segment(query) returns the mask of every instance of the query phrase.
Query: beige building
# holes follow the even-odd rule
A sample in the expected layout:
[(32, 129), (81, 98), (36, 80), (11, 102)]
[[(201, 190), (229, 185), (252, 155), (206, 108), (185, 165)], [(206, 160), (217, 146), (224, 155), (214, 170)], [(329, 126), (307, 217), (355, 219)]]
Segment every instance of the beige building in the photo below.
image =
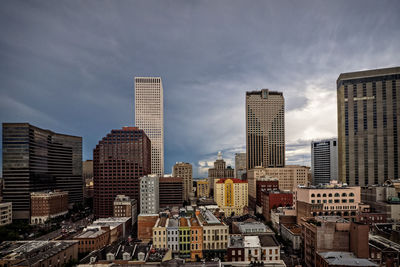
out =
[(162, 217), (158, 219), (153, 228), (153, 246), (156, 248), (163, 248), (167, 249), (168, 248), (167, 235), (167, 228), (169, 219), (165, 217)]
[(293, 191), (300, 185), (307, 185), (308, 181), (309, 167), (296, 165), (288, 165), (283, 168), (270, 168), (256, 167), (253, 169), (247, 171), (247, 177), (249, 185), (249, 197), (256, 199), (256, 181), (264, 177), (271, 178), (277, 178), (279, 182), (279, 189), (283, 191), (288, 190)]
[(132, 225), (134, 225), (137, 221), (137, 202), (135, 199), (131, 199), (129, 196), (121, 195), (117, 195), (114, 201), (113, 206), (113, 217), (128, 217), (132, 218)]
[(297, 222), (299, 223), (302, 217), (327, 216), (340, 216), (351, 221), (355, 221), (360, 202), (361, 202), (361, 190), (359, 186), (350, 187), (340, 184), (335, 184), (331, 183), (330, 185), (315, 187), (298, 187), (295, 193), (296, 204)]
[(208, 179), (205, 179), (197, 181), (197, 197), (209, 197), (209, 184)]
[(192, 196), (193, 192), (193, 177), (192, 166), (190, 163), (178, 162), (173, 166), (173, 171), (172, 176), (174, 177), (178, 177), (183, 179), (184, 190), (183, 195), (183, 200), (187, 200)]
[(0, 226), (2, 226), (13, 223), (12, 222), (12, 202), (2, 202), (4, 203), (0, 203)]
[(164, 174), (164, 128), (163, 105), (163, 87), (161, 77), (135, 77), (135, 125), (144, 131), (151, 141), (151, 173), (159, 175), (161, 178)]
[(399, 166), (400, 148), (399, 137), (400, 125), (399, 121), (400, 113), (400, 98), (399, 94), (400, 82), (400, 67), (389, 68), (345, 73), (340, 74), (337, 81), (338, 138), (339, 176), (342, 181), (352, 185), (365, 186), (375, 184), (382, 184), (386, 179), (399, 179)]
[(224, 178), (233, 178), (234, 176), (234, 169), (230, 167), (231, 166), (226, 167), (226, 162), (223, 160), (221, 152), (218, 152), (217, 160), (214, 163), (214, 168), (210, 168), (208, 171), (208, 174), (210, 189), (214, 190), (215, 180), (215, 179)]
[(228, 246), (229, 226), (218, 220), (211, 211), (205, 210), (198, 214), (197, 215), (197, 219), (203, 229), (203, 252), (209, 250), (226, 250)]
[(68, 192), (62, 191), (52, 191), (48, 192), (31, 192), (31, 224), (40, 224), (44, 223), (51, 218), (53, 218), (64, 215), (68, 214)]
[(285, 167), (285, 139), (284, 100), (283, 93), (279, 92), (271, 91), (267, 89), (263, 89), (259, 91), (246, 92), (246, 142), (247, 164), (247, 171), (257, 166), (268, 167)]
[(248, 185), (247, 181), (234, 178), (228, 178), (224, 179), (218, 179), (215, 185), (214, 196), (214, 200), (220, 208), (222, 210), (223, 210), (226, 216), (230, 216), (233, 212), (237, 215), (242, 215), (244, 208), (248, 206)]

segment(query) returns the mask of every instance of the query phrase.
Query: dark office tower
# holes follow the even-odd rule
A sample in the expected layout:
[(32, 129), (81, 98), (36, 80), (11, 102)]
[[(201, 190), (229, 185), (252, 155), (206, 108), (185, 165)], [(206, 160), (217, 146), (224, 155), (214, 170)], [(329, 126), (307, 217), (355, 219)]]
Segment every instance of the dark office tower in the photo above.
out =
[(248, 171), (258, 166), (266, 168), (271, 167), (285, 167), (285, 140), (284, 105), (284, 98), (282, 93), (280, 92), (269, 91), (268, 89), (263, 89), (259, 91), (246, 92), (246, 142), (247, 164), (247, 169)]
[(93, 152), (94, 193), (94, 212), (96, 217), (108, 217), (113, 216), (113, 201), (117, 195), (124, 195), (136, 200), (139, 204), (140, 189), (139, 178), (151, 173), (151, 142), (145, 133), (137, 127), (124, 127), (120, 130), (113, 130), (99, 142)]
[(332, 139), (327, 139), (315, 141), (311, 141), (311, 154), (312, 176), (312, 181), (313, 185), (324, 184), (329, 184), (331, 180), (338, 180), (338, 155), (337, 138), (330, 138)]
[(386, 179), (399, 179), (399, 161), (400, 93), (400, 67), (362, 71), (342, 74), (337, 79), (338, 126), (338, 136), (339, 178), (350, 185), (358, 185), (363, 186), (383, 183)]
[(68, 192), (69, 204), (82, 203), (83, 199), (82, 164), (82, 138), (80, 137), (55, 133), (51, 131), (38, 128), (27, 123), (3, 123), (3, 165), (4, 191), (4, 201), (13, 202), (13, 219), (30, 219), (30, 193), (39, 191), (59, 189)]

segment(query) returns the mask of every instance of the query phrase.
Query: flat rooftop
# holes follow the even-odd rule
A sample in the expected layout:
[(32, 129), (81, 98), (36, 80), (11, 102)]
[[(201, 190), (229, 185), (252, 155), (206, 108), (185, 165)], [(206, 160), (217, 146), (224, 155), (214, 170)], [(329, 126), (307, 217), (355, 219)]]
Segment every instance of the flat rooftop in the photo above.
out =
[(80, 234), (74, 237), (75, 239), (88, 238), (95, 238), (105, 233), (106, 233), (106, 231), (102, 229), (96, 228), (90, 228), (92, 229), (88, 229)]
[(244, 247), (260, 247), (260, 240), (258, 236), (244, 236)]
[(376, 264), (368, 260), (369, 259), (357, 258), (353, 253), (349, 252), (319, 252), (318, 254), (328, 262), (329, 266), (336, 266), (334, 265), (343, 266), (362, 266), (366, 267), (373, 266), (380, 266)]

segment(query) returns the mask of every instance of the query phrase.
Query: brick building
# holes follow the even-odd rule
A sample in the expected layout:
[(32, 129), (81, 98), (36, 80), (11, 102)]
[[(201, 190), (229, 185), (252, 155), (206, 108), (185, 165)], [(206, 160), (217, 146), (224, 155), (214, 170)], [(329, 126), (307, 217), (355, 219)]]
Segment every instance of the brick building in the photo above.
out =
[(293, 193), (288, 192), (274, 191), (261, 191), (262, 211), (264, 212), (262, 212), (267, 221), (271, 221), (271, 210), (275, 209), (279, 207), (283, 207), (292, 206), (293, 204)]
[(132, 220), (132, 225), (134, 225), (137, 221), (137, 211), (138, 207), (137, 202), (136, 200), (124, 195), (117, 195), (114, 201), (113, 206), (114, 207), (113, 212), (113, 217), (130, 217)]
[(4, 203), (0, 203), (0, 226), (2, 226), (13, 223), (12, 222), (12, 203), (10, 202), (2, 202)]
[(138, 227), (137, 231), (138, 235), (138, 239), (143, 241), (144, 242), (148, 242), (152, 240), (153, 234), (153, 228), (155, 224), (159, 218), (159, 214), (139, 214), (138, 219)]
[(274, 178), (268, 178), (264, 177), (259, 180), (256, 181), (256, 203), (258, 206), (262, 206), (261, 195), (261, 191), (274, 191), (279, 190), (279, 183), (278, 179)]
[(191, 219), (190, 217), (190, 225), (191, 235), (190, 240), (191, 240), (190, 244), (191, 254), (191, 260), (194, 261), (198, 261), (203, 258), (202, 249), (203, 251), (203, 229), (200, 225), (196, 218), (192, 217)]
[(159, 179), (159, 207), (161, 208), (177, 206), (181, 207), (183, 205), (184, 197), (184, 187), (183, 180), (182, 178), (174, 177), (163, 177)]
[(40, 224), (44, 223), (51, 218), (53, 218), (64, 215), (68, 214), (68, 192), (60, 191), (52, 191), (48, 192), (32, 192), (31, 195), (31, 221), (30, 219), (31, 224)]
[(114, 200), (117, 195), (125, 195), (139, 202), (139, 178), (151, 173), (151, 147), (150, 140), (144, 132), (136, 127), (124, 127), (118, 130), (113, 130), (97, 144), (93, 152), (94, 194), (94, 213), (96, 217), (110, 217), (113, 213), (113, 204)]
[(338, 216), (319, 216), (314, 218), (302, 218), (301, 223), (305, 265), (308, 267), (316, 266), (316, 257), (317, 252), (330, 251), (342, 251), (353, 252), (358, 258), (368, 258), (369, 253), (368, 240), (369, 226), (367, 225), (348, 221)]

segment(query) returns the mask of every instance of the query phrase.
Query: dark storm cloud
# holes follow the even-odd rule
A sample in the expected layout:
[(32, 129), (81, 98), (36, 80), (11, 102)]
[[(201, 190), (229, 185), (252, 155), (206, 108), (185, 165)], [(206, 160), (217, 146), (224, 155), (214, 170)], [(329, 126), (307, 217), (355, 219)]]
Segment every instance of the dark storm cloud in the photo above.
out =
[[(1, 1), (0, 8), (0, 118), (2, 122), (27, 121), (37, 126), (84, 137), (84, 158), (91, 158), (92, 150), (98, 141), (112, 129), (134, 124), (133, 76), (154, 75), (163, 77), (165, 109), (165, 161), (167, 173), (176, 161), (188, 161), (202, 169), (203, 162), (215, 159), (217, 151), (222, 150), (231, 163), (235, 152), (244, 148), (245, 140), (244, 98), (246, 90), (265, 88), (284, 92), (287, 112), (286, 132), (288, 147), (288, 163), (307, 157), (306, 146), (291, 148), (299, 140), (310, 140), (323, 134), (329, 137), (336, 135), (335, 115), (335, 80), (341, 72), (398, 65), (400, 58), (398, 51), (400, 16), (399, 1), (165, 1)], [(315, 104), (320, 100), (326, 101), (322, 107)]]

